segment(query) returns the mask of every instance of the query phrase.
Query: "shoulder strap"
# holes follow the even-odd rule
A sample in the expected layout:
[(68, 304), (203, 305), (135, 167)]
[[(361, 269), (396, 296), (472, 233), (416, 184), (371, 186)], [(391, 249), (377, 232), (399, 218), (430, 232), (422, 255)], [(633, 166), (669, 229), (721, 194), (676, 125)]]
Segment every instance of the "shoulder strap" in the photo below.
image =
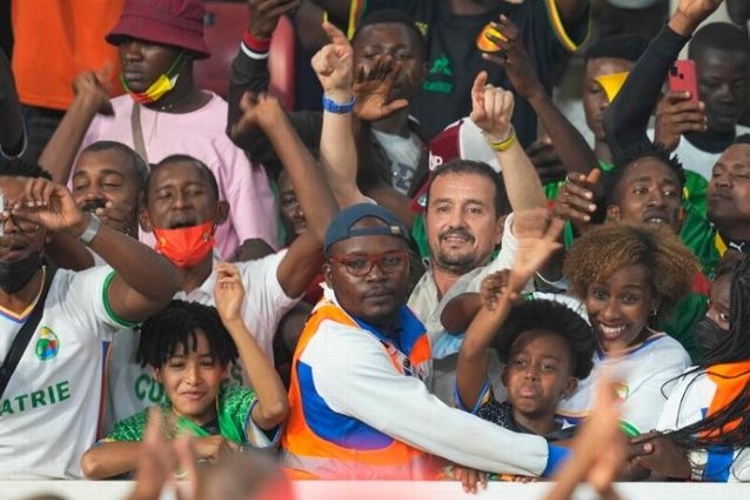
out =
[(131, 127), (132, 131), (134, 148), (137, 153), (143, 160), (149, 167), (148, 157), (143, 136), (140, 116), (141, 112), (141, 105), (133, 100), (133, 106), (131, 116)]
[(2, 397), (9, 381), (13, 374), (28, 344), (40, 321), (43, 312), (46, 299), (53, 278), (56, 272), (56, 268), (50, 269), (48, 266), (41, 293), (31, 313), (24, 324), (18, 332), (14, 339), (8, 354), (0, 368), (0, 398)]

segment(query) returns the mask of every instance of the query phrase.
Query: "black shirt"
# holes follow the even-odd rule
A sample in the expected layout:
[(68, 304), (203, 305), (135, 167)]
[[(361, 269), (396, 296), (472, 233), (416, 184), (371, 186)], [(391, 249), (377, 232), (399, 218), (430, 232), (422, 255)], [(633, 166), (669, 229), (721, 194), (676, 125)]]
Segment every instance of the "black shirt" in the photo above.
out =
[[(545, 0), (527, 0), (520, 5), (499, 1), (497, 8), (487, 14), (472, 16), (458, 16), (451, 13), (446, 2), (441, 0), (368, 0), (363, 14), (385, 8), (402, 10), (415, 18), (417, 26), (426, 36), (428, 49), (428, 70), (422, 91), (411, 103), (410, 112), (419, 120), (425, 137), (431, 138), (452, 122), (469, 115), (471, 110), (471, 88), (478, 71), (487, 70), (490, 83), (509, 89), (513, 89), (502, 67), (483, 60), (476, 41), (484, 27), (504, 14), (517, 25), (530, 58), (540, 80), (549, 92), (552, 86), (552, 70), (585, 39), (588, 29), (588, 11), (564, 33), (548, 11)], [(528, 146), (537, 137), (537, 118), (527, 101), (517, 98), (513, 122), (522, 145)]]

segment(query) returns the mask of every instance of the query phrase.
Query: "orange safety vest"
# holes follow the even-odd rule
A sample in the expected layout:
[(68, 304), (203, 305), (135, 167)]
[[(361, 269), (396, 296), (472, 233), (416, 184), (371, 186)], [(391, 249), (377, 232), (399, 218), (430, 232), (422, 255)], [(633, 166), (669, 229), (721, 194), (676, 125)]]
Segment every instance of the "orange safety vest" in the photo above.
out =
[[(323, 321), (333, 321), (344, 325), (361, 328), (343, 309), (331, 302), (323, 300), (316, 308), (304, 328), (293, 357), (291, 381), (289, 394), (290, 414), (281, 441), (283, 462), (293, 479), (431, 479), (435, 477), (439, 463), (438, 459), (414, 447), (383, 435), (390, 443), (378, 449), (360, 449), (342, 446), (316, 433), (307, 422), (303, 409), (303, 398), (320, 397), (316, 394), (302, 394), (298, 370), (300, 356), (318, 330)], [(391, 359), (397, 372), (405, 376), (429, 366), (431, 355), (429, 339), (423, 331), (412, 348), (408, 357), (393, 347), (383, 344)], [(329, 412), (336, 418), (350, 419), (328, 408)]]

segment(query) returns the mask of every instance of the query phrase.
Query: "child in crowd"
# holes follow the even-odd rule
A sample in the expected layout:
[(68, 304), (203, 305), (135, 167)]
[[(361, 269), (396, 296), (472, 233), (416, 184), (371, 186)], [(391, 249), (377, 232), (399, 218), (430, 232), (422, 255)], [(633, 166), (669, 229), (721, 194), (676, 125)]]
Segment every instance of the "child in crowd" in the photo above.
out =
[[(143, 323), (137, 357), (141, 363), (152, 367), (156, 379), (164, 385), (168, 400), (162, 407), (166, 434), (188, 433), (194, 435), (197, 458), (212, 461), (225, 452), (238, 450), (243, 444), (261, 448), (275, 445), (279, 426), (285, 419), (288, 409), (286, 392), (273, 366), (245, 326), (240, 313), (245, 293), (238, 270), (233, 264), (219, 263), (217, 269), (218, 277), (214, 292), (216, 309), (196, 303), (174, 301), (166, 308)], [(112, 432), (83, 455), (81, 465), (86, 477), (97, 480), (134, 471), (148, 419), (148, 409), (116, 424)], [(237, 359), (238, 352), (244, 366), (250, 368), (248, 377), (252, 388), (222, 386), (229, 364)]]
[[(595, 342), (591, 328), (582, 317), (564, 304), (547, 300), (528, 300), (514, 307), (498, 330), (482, 331), (483, 325), (471, 325), (466, 333), (466, 338), (478, 336), (491, 341), (491, 345), (498, 353), (500, 359), (505, 365), (502, 372), (502, 380), (508, 391), (507, 401), (499, 402), (492, 396), (489, 384), (485, 383), (472, 411), (482, 418), (514, 431), (542, 435), (551, 440), (570, 437), (572, 432), (563, 429), (555, 417), (557, 407), (560, 400), (569, 396), (574, 392), (579, 380), (585, 379), (591, 371)], [(461, 364), (457, 373), (458, 387), (467, 370), (476, 370), (476, 365)], [(483, 289), (499, 289), (492, 284), (500, 277), (494, 274), (484, 280)], [(463, 401), (460, 390), (456, 401)]]

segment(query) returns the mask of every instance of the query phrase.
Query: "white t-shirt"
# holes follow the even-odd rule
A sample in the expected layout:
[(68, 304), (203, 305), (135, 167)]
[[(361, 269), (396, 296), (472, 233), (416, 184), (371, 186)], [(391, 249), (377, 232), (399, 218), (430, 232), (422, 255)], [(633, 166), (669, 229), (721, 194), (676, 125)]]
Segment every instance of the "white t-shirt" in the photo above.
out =
[[(124, 326), (110, 309), (106, 296), (109, 279), (115, 272), (107, 266), (79, 272), (59, 270), (52, 281), (41, 319), (6, 389), (0, 405), (0, 477), (16, 479), (31, 478), (81, 478), (82, 474), (79, 464), (80, 455), (95, 442), (99, 414), (102, 380), (105, 354), (113, 333)], [(31, 308), (19, 317), (6, 310), (0, 310), (0, 357), (5, 360), (15, 336), (30, 312)]]
[[(284, 292), (277, 278), (277, 270), (286, 250), (256, 260), (236, 263), (246, 290), (246, 294), (242, 310), (242, 315), (247, 327), (270, 360), (273, 360), (273, 343), (274, 335), (283, 316), (297, 304), (300, 298), (290, 298)], [(105, 422), (105, 433), (109, 431), (116, 422), (161, 401), (166, 397), (162, 385), (153, 379), (151, 367), (142, 367), (134, 360), (139, 338), (137, 334), (117, 336), (113, 344), (108, 366), (107, 384), (108, 388), (107, 411)], [(174, 298), (214, 306), (214, 288), (217, 274), (213, 271), (200, 287), (187, 294), (181, 291), (176, 294)], [(240, 363), (230, 366), (230, 383), (238, 385), (244, 384)]]
[(618, 377), (618, 393), (622, 400), (621, 419), (625, 427), (634, 434), (644, 433), (654, 429), (665, 402), (676, 385), (676, 379), (690, 364), (690, 357), (680, 343), (664, 333), (655, 333), (643, 343), (632, 347), (621, 357), (614, 359), (605, 359), (600, 351), (594, 354), (594, 366), (589, 377), (579, 383), (578, 387), (571, 397), (562, 400), (558, 407), (558, 413), (568, 424), (576, 424), (587, 417), (595, 399), (598, 379), (605, 367), (611, 367), (613, 376)]
[[(703, 420), (716, 392), (716, 385), (704, 371), (688, 373), (679, 380), (665, 404), (657, 425), (656, 429), (660, 431), (669, 431), (679, 429)], [(709, 449), (707, 455), (707, 461), (703, 476), (713, 481), (739, 482), (750, 482), (750, 450), (744, 448), (729, 454)]]
[[(674, 152), (686, 170), (690, 170), (698, 173), (703, 176), (706, 180), (710, 180), (714, 166), (723, 153), (710, 153), (699, 149), (682, 136), (678, 145)], [(750, 128), (739, 125), (736, 128), (736, 135), (739, 136), (745, 134), (750, 133)], [(653, 140), (654, 134), (654, 129), (648, 131), (649, 138)]]
[(414, 133), (410, 133), (408, 137), (404, 137), (394, 134), (390, 134), (373, 129), (372, 131), (377, 140), (384, 149), (391, 163), (390, 168), (392, 177), (391, 181), (392, 187), (402, 194), (407, 195), (414, 177), (422, 152), (423, 145), (421, 141)]

